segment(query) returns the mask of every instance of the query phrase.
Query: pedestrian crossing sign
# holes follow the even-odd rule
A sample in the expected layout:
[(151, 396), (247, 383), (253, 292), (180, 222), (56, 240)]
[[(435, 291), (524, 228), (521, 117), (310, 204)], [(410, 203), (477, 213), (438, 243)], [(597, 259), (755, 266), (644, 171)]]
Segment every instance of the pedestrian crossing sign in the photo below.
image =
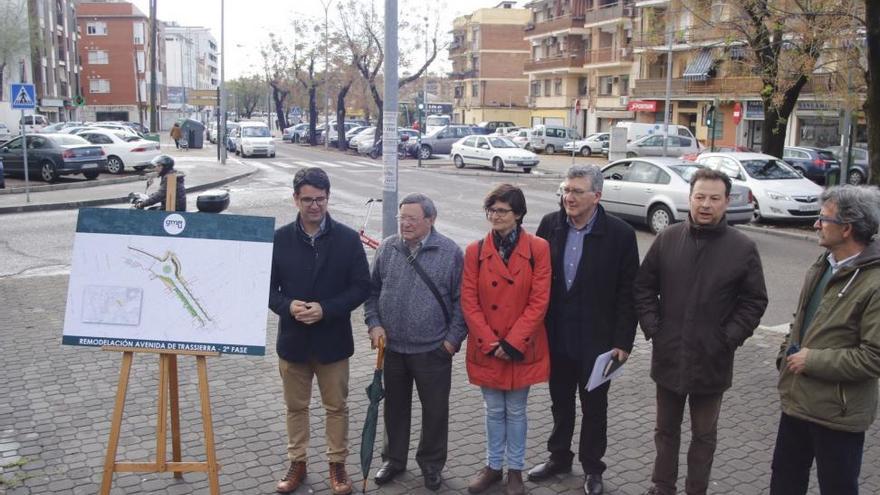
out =
[(35, 88), (33, 84), (12, 84), (11, 87), (12, 105), (12, 109), (35, 109), (36, 105), (35, 100)]

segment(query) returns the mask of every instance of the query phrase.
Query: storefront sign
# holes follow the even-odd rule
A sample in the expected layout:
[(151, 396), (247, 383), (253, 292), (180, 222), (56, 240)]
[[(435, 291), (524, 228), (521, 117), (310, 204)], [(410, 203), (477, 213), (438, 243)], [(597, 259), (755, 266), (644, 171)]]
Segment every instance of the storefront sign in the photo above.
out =
[(796, 107), (798, 111), (811, 111), (834, 110), (827, 103), (820, 101), (798, 101)]
[(627, 109), (628, 111), (643, 112), (657, 112), (657, 101), (646, 101), (634, 100), (628, 102)]
[(747, 120), (764, 120), (764, 116), (763, 101), (746, 101), (745, 112), (744, 118)]

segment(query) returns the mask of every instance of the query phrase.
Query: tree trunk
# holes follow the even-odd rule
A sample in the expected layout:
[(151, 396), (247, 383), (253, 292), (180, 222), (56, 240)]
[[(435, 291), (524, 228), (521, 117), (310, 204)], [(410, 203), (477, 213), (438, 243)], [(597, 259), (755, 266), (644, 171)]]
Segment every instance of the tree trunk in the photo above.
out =
[(345, 99), (352, 83), (350, 80), (349, 83), (342, 87), (337, 95), (337, 108), (336, 112), (337, 132), (337, 146), (339, 150), (343, 152), (347, 150), (347, 143), (345, 137), (345, 127), (344, 127), (346, 111), (345, 110)]
[(308, 89), (309, 99), (309, 144), (313, 146), (317, 144), (316, 128), (317, 120), (316, 84), (310, 84)]
[(6, 64), (6, 62), (2, 62), (4, 63), (0, 63), (0, 101), (3, 101), (4, 93), (4, 76)]
[[(802, 88), (807, 83), (807, 78), (802, 76), (797, 82), (783, 94), (783, 101), (778, 107), (772, 106), (772, 96), (763, 96), (764, 114), (764, 124), (762, 128), (762, 153), (782, 159), (786, 138), (788, 121), (794, 109)], [(772, 94), (777, 93), (773, 90)]]
[(381, 136), (383, 125), (383, 115), (384, 111), (383, 104), (383, 98), (379, 92), (374, 80), (369, 82), (370, 91), (378, 110), (376, 129), (373, 139), (373, 144), (375, 144)]
[(273, 98), (275, 105), (276, 112), (279, 129), (282, 131), (289, 126), (286, 119), (286, 115), (284, 111), (284, 102), (289, 92), (287, 91), (280, 91), (273, 86)]
[[(872, 75), (870, 69), (865, 71), (867, 86), (866, 100), (863, 107), (865, 112), (868, 130), (867, 134), (870, 169), (869, 184), (880, 185), (880, 82), (877, 77)], [(867, 31), (867, 68), (877, 68), (880, 63), (880, 4), (874, 0), (865, 0), (866, 10), (865, 15)]]

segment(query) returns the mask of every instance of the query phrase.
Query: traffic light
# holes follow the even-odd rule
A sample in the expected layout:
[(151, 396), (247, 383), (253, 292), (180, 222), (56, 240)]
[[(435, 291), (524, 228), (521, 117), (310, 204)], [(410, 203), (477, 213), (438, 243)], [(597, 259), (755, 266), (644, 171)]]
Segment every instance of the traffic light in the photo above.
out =
[(712, 127), (714, 122), (715, 105), (711, 103), (707, 111), (705, 119), (705, 125), (708, 127)]

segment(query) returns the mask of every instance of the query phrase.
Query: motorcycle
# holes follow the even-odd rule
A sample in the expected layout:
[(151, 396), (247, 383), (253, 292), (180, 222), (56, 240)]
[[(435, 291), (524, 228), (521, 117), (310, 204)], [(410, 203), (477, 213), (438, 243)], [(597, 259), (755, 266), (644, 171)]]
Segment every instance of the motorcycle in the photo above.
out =
[[(206, 191), (198, 195), (196, 204), (199, 212), (212, 213), (220, 213), (228, 208), (230, 201), (230, 194), (228, 189), (216, 189)], [(149, 198), (148, 191), (154, 181), (154, 177), (150, 177), (146, 182), (144, 193), (134, 192), (129, 193), (128, 200), (131, 208), (136, 208), (136, 204), (144, 201)], [(144, 210), (161, 210), (161, 202), (145, 207)]]

